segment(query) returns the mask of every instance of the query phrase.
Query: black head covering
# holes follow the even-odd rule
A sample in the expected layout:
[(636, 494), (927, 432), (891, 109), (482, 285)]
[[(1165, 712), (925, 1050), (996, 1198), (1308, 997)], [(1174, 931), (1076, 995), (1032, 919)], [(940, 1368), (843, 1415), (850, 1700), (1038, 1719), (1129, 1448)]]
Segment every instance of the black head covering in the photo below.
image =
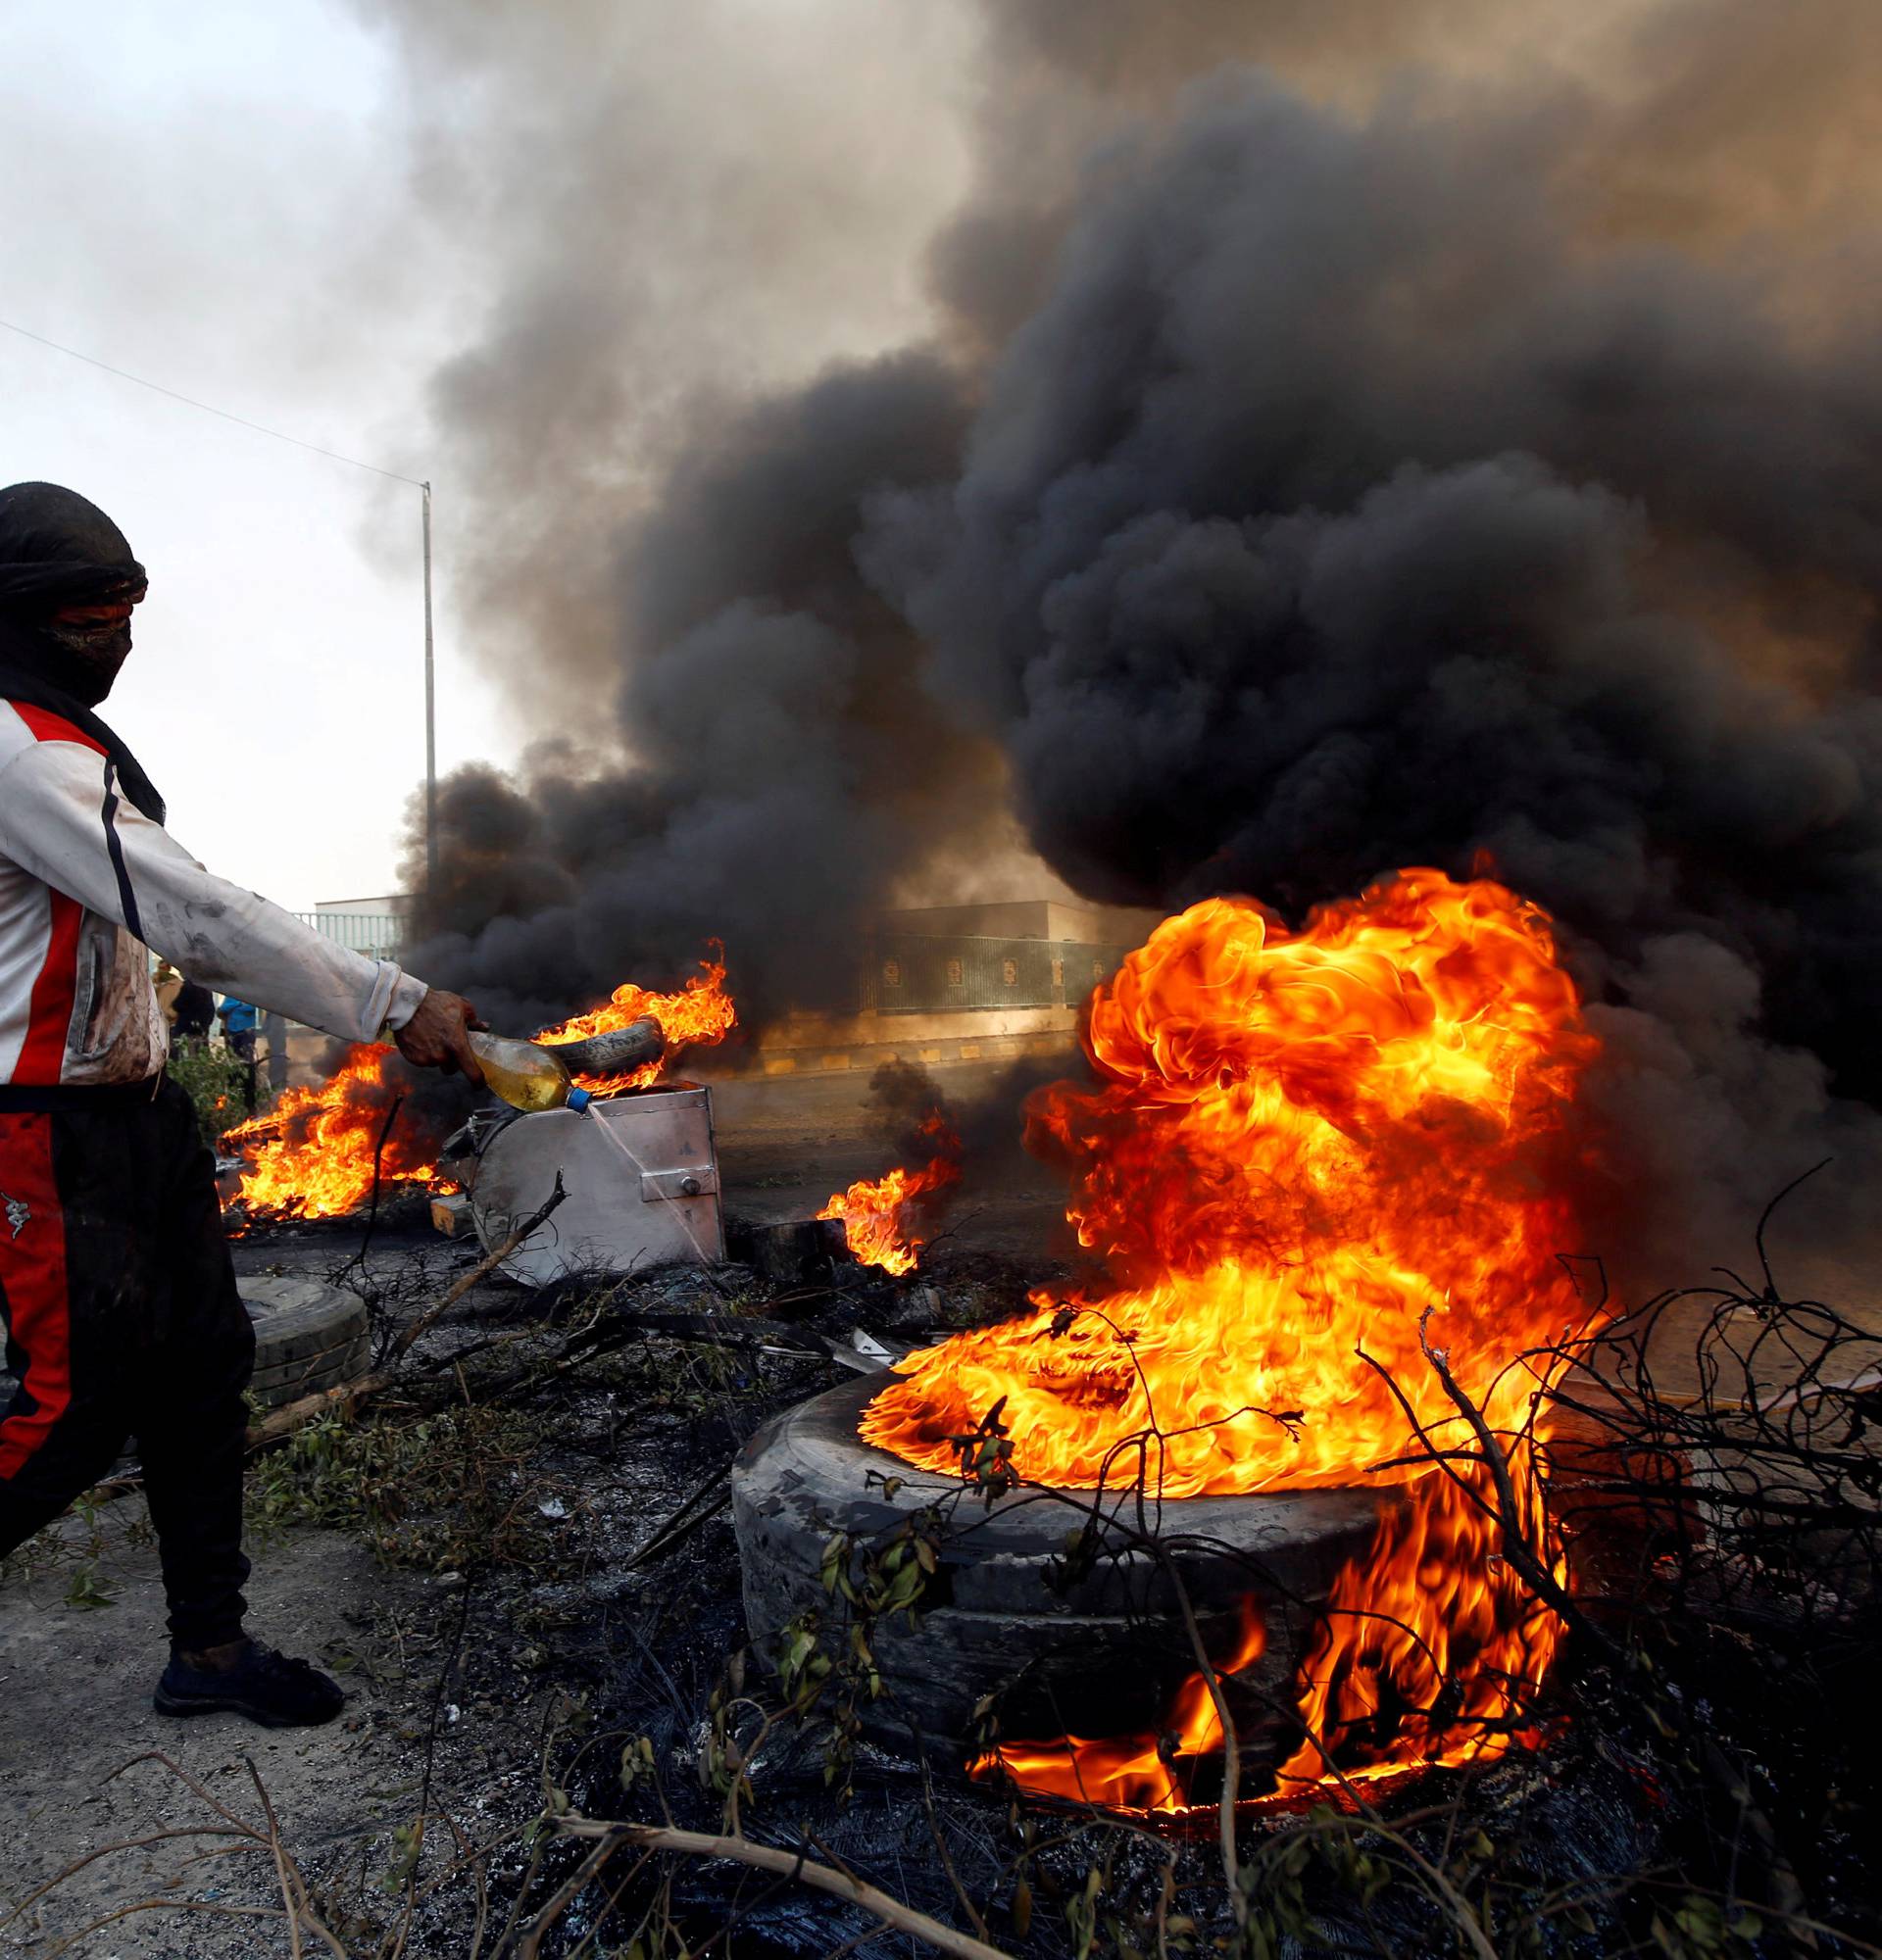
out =
[(123, 533), (103, 512), (78, 494), (54, 484), (26, 482), (0, 489), (0, 698), (41, 707), (73, 723), (102, 745), (115, 765), (120, 789), (127, 801), (153, 820), (162, 822), (166, 806), (129, 749), (95, 713), (70, 641), (51, 618), (61, 609), (124, 604), (141, 597), (148, 580)]

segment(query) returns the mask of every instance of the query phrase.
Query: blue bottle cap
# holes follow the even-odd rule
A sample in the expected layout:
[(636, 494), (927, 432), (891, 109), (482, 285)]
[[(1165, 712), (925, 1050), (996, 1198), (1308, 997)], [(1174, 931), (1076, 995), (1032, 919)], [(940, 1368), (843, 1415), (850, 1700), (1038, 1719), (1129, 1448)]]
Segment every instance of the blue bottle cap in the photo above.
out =
[(571, 1088), (567, 1099), (567, 1106), (578, 1112), (585, 1110), (593, 1101), (592, 1093), (579, 1088)]

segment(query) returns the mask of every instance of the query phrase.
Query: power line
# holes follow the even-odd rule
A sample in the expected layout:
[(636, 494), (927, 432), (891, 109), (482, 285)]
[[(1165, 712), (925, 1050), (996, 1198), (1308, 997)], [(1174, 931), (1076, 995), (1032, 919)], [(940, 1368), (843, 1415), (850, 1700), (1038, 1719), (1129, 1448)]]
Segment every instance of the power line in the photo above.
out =
[(1, 328), (139, 386), (205, 413), (318, 455), (426, 491), (427, 483), (306, 441), (194, 398), (66, 346), (1, 318)]
[(425, 692), (427, 888), (435, 883), (437, 861), (435, 692), (432, 612), (431, 484), (306, 441), (142, 377), (0, 318), (0, 328), (120, 378), (196, 410), (324, 458), (417, 488), (421, 492), (422, 572), (424, 603), (424, 688)]

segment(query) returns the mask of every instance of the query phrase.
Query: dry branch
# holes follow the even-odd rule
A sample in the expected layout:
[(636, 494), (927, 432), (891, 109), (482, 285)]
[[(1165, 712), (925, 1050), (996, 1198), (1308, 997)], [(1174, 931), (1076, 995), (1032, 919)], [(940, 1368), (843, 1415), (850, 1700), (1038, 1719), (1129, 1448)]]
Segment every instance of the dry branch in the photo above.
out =
[(110, 1843), (79, 1856), (32, 1891), (0, 1921), (0, 1933), (13, 1926), (35, 1904), (53, 1894), (90, 1865), (116, 1854), (183, 1839), (222, 1838), (234, 1840), (211, 1855), (225, 1856), (247, 1850), (265, 1853), (272, 1864), (283, 1902), (280, 1910), (211, 1899), (189, 1900), (150, 1896), (114, 1908), (65, 1937), (48, 1952), (47, 1960), (77, 1951), (99, 1931), (132, 1917), (150, 1913), (174, 1912), (265, 1920), (285, 1924), (294, 1960), (303, 1954), (302, 1931), (314, 1935), (337, 1960), (349, 1960), (343, 1945), (314, 1910), (306, 1881), (284, 1844), (271, 1798), (251, 1759), (243, 1758), (262, 1806), (265, 1829), (240, 1817), (162, 1750), (150, 1750), (128, 1760), (104, 1780), (108, 1783), (148, 1761), (159, 1764), (203, 1803), (223, 1824), (175, 1827)]
[(499, 1247), (454, 1284), (436, 1304), (419, 1316), (402, 1332), (390, 1350), (389, 1361), (394, 1364), (402, 1360), (416, 1343), (463, 1297), (520, 1248), (566, 1200), (567, 1193), (559, 1170), (553, 1190), (543, 1204)]
[(668, 1851), (700, 1858), (731, 1860), (798, 1882), (861, 1907), (888, 1925), (961, 1960), (1011, 1960), (1004, 1951), (974, 1936), (951, 1928), (860, 1879), (789, 1851), (738, 1838), (689, 1831), (672, 1827), (600, 1821), (565, 1817), (554, 1820), (562, 1835), (587, 1839), (629, 1843), (651, 1850)]
[(283, 1440), (311, 1422), (335, 1410), (347, 1410), (382, 1392), (396, 1380), (398, 1367), (415, 1345), (460, 1299), (510, 1256), (563, 1202), (567, 1195), (559, 1172), (554, 1189), (546, 1202), (499, 1247), (454, 1283), (444, 1296), (404, 1329), (390, 1349), (386, 1363), (352, 1382), (302, 1397), (273, 1411), (247, 1432), (247, 1446), (252, 1452)]
[(1428, 1307), (1418, 1323), (1419, 1346), (1450, 1399), (1472, 1430), (1497, 1495), (1496, 1515), (1505, 1557), (1533, 1594), (1613, 1664), (1623, 1663), (1625, 1656), (1615, 1644), (1592, 1625), (1536, 1551), (1524, 1527), (1507, 1457), (1480, 1409), (1454, 1378), (1445, 1349), (1433, 1347), (1427, 1337)]

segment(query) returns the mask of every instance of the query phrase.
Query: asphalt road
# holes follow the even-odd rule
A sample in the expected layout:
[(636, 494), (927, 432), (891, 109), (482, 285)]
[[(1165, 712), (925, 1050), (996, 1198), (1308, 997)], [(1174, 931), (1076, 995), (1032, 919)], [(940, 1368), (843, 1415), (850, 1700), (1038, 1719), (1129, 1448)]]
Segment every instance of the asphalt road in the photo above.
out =
[[(814, 1216), (829, 1198), (859, 1178), (877, 1178), (908, 1157), (898, 1147), (896, 1128), (872, 1093), (870, 1073), (744, 1078), (712, 1085), (722, 1190), (727, 1209), (767, 1222)], [(1015, 1078), (1009, 1064), (935, 1065), (928, 1073), (967, 1140), (963, 1179), (944, 1225), (966, 1245), (1017, 1257), (1057, 1255), (1065, 1246), (1062, 1189), (1052, 1173), (1024, 1153), (1019, 1142), (1022, 1095), (1038, 1074)]]

